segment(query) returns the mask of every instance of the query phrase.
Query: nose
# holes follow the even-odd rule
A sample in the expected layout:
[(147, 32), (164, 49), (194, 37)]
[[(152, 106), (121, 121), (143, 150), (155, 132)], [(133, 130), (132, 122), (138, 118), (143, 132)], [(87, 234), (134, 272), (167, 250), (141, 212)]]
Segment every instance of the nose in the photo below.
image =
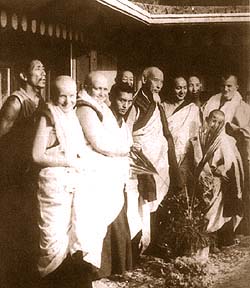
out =
[(124, 103), (123, 104), (123, 108), (126, 109), (128, 108), (128, 103), (126, 102)]
[(66, 96), (68, 97), (65, 97), (65, 103), (64, 101), (65, 105), (68, 105), (71, 101), (71, 100), (70, 96)]
[(106, 96), (106, 91), (103, 89), (101, 89), (99, 95), (102, 97)]
[(157, 88), (160, 89), (161, 89), (162, 85), (160, 81), (158, 81), (157, 84)]

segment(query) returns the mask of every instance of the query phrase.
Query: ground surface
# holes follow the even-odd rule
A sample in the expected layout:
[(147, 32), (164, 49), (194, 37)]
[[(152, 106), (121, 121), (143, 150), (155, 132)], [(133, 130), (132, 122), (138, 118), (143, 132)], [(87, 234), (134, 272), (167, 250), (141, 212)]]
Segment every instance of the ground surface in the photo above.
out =
[[(235, 246), (223, 249), (219, 252), (215, 253), (210, 253), (208, 262), (207, 264), (209, 272), (207, 276), (214, 283), (209, 286), (212, 288), (250, 288), (250, 237), (240, 237), (240, 243)], [(119, 276), (111, 280), (109, 279), (104, 279), (94, 282), (94, 288), (162, 288), (166, 288), (164, 276), (162, 272), (164, 268), (164, 263), (160, 259), (149, 257), (144, 257), (140, 266), (133, 271), (127, 273), (123, 277)]]

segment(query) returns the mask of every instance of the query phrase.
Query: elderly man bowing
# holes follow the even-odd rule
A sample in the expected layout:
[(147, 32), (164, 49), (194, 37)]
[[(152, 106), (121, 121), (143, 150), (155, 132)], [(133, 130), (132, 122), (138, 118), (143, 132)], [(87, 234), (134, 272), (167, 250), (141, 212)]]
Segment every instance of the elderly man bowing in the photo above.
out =
[(203, 111), (204, 120), (208, 116), (211, 111), (215, 109), (218, 109), (224, 112), (225, 116), (226, 128), (227, 133), (235, 138), (237, 142), (237, 146), (242, 157), (245, 176), (243, 195), (244, 209), (244, 219), (243, 223), (245, 223), (243, 233), (248, 234), (250, 233), (250, 185), (249, 181), (250, 153), (250, 106), (243, 101), (242, 97), (238, 91), (239, 87), (237, 77), (229, 74), (222, 77), (221, 92), (211, 97), (204, 106)]

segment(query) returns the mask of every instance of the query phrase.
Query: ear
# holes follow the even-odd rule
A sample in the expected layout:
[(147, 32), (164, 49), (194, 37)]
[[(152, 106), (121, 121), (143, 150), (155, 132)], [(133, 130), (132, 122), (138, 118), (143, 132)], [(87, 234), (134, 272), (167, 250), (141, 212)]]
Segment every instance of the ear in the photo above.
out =
[(27, 78), (24, 73), (20, 73), (19, 75), (22, 80), (26, 82), (27, 80)]
[(206, 123), (208, 123), (209, 119), (208, 115), (205, 119)]
[(146, 78), (143, 74), (142, 77), (142, 84), (145, 84), (147, 81), (147, 76)]

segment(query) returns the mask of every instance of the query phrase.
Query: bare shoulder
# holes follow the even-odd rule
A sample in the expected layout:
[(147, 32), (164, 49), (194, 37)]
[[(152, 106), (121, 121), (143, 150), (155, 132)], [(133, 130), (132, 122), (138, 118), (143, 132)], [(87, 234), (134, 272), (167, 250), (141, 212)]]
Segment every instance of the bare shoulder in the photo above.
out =
[(21, 104), (18, 98), (14, 96), (10, 96), (5, 102), (0, 112), (0, 117), (3, 118), (1, 117), (13, 118), (17, 118), (21, 110)]

